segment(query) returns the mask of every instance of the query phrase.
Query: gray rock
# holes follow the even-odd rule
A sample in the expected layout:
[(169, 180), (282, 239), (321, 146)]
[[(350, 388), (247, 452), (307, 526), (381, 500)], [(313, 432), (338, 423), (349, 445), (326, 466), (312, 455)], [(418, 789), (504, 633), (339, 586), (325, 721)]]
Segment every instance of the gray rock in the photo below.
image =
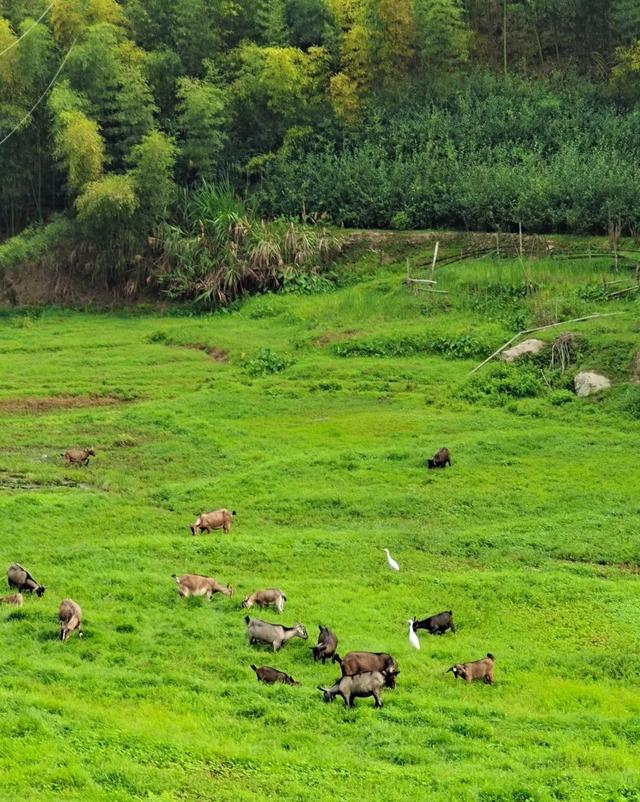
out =
[(611, 387), (611, 381), (605, 376), (594, 372), (584, 371), (577, 374), (574, 378), (574, 388), (577, 396), (584, 397), (601, 391)]
[(531, 354), (536, 354), (545, 348), (546, 344), (543, 340), (532, 338), (524, 341), (502, 352), (500, 357), (502, 361), (511, 362), (524, 355)]

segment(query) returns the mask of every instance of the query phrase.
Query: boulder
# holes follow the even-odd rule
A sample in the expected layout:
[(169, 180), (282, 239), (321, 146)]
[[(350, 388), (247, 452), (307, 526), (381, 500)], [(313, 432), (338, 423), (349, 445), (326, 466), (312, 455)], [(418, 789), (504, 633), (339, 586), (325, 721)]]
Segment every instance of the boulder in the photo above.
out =
[(510, 348), (502, 352), (500, 358), (506, 362), (512, 362), (521, 356), (531, 354), (535, 355), (545, 348), (546, 344), (544, 341), (533, 338), (525, 340), (517, 345)]
[(588, 396), (611, 387), (611, 381), (605, 376), (594, 372), (584, 371), (577, 374), (574, 378), (574, 388), (577, 396), (582, 397)]

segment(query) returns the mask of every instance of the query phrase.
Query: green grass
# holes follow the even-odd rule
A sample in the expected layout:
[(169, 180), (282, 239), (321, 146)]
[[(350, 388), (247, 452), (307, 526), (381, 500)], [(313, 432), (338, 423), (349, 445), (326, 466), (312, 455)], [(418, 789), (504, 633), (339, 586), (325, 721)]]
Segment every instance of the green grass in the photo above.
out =
[[(55, 310), (1, 317), (0, 567), (19, 560), (49, 589), (43, 599), (27, 598), (21, 612), (0, 607), (0, 799), (79, 800), (90, 802), (283, 799), (454, 800), (509, 802), (560, 800), (640, 801), (640, 509), (637, 492), (640, 433), (638, 386), (630, 383), (629, 362), (640, 345), (639, 301), (584, 301), (581, 287), (617, 277), (601, 262), (474, 262), (444, 267), (437, 279), (449, 296), (414, 295), (402, 286), (403, 260), (382, 267), (368, 256), (339, 268), (339, 287), (321, 295), (256, 296), (232, 313), (196, 317), (83, 313)], [(521, 328), (595, 311), (623, 313), (573, 327), (584, 342), (569, 376), (556, 376), (541, 361), (515, 368), (504, 382), (499, 365), (484, 368), (477, 379), (488, 392), (475, 392), (467, 373), (481, 358), (402, 347), (402, 342), (472, 337), (495, 348)], [(401, 666), (398, 688), (385, 693), (382, 711), (361, 699), (354, 710), (323, 703), (316, 686), (336, 679), (336, 668), (312, 663), (310, 652), (320, 622), (337, 631), (340, 649), (390, 650)], [(277, 655), (247, 646), (241, 603), (242, 595), (262, 586), (283, 587), (289, 599), (282, 622), (304, 621), (311, 639), (294, 640)], [(178, 600), (171, 573), (206, 573), (237, 587), (234, 598)], [(617, 382), (608, 396), (579, 401), (561, 389), (581, 366), (607, 367)], [(410, 650), (405, 620), (453, 608), (459, 631), (438, 638), (421, 635), (422, 651)], [(495, 687), (458, 683), (445, 670), (455, 662), (483, 657), (489, 650), (497, 656)], [(238, 510), (232, 533), (191, 538), (187, 528), (198, 512), (220, 506)], [(76, 599), (85, 611), (86, 638), (57, 641), (57, 605), (65, 595)], [(299, 679), (301, 687), (263, 687), (254, 680), (251, 663), (274, 665)], [(94, 445), (98, 454), (87, 469), (65, 468), (58, 454), (69, 446)], [(390, 356), (340, 355), (339, 344), (373, 342), (388, 348)], [(452, 452), (453, 470), (426, 472), (423, 461), (445, 444)], [(543, 369), (547, 377), (528, 398), (509, 390)], [(402, 567), (398, 575), (388, 572), (382, 548), (388, 546)], [(77, 407), (46, 405), (53, 396), (77, 397)], [(228, 350), (228, 362), (214, 361), (202, 347)], [(109, 397), (109, 405), (92, 404), (91, 395)], [(266, 361), (275, 372), (252, 369)]]

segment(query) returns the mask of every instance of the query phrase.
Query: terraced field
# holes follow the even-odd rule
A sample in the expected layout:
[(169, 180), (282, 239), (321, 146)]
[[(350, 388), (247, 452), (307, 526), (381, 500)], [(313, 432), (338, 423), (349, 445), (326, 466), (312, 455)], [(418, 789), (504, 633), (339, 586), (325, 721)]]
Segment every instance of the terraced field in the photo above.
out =
[[(412, 293), (404, 285), (405, 253), (382, 264), (370, 253), (344, 262), (322, 293), (255, 297), (229, 312), (194, 317), (150, 310), (117, 314), (50, 310), (6, 313), (0, 320), (0, 567), (18, 560), (48, 587), (44, 598), (27, 598), (22, 610), (0, 609), (0, 799), (77, 800), (88, 802), (281, 799), (454, 800), (509, 802), (560, 800), (640, 801), (640, 561), (638, 473), (640, 394), (634, 357), (640, 347), (640, 302), (632, 294), (607, 300), (607, 282), (620, 281), (606, 260), (481, 260), (450, 264), (437, 273), (438, 286), (450, 294)], [(340, 650), (389, 650), (401, 664), (397, 690), (385, 691), (382, 711), (361, 699), (353, 710), (323, 703), (317, 686), (336, 679), (336, 666), (313, 664), (310, 650), (320, 622), (337, 631)], [(550, 365), (549, 352), (509, 368), (491, 363), (471, 378), (468, 371), (518, 330), (599, 312), (619, 314), (539, 333), (549, 343), (561, 330), (576, 333), (577, 349), (565, 374)], [(258, 587), (283, 587), (289, 600), (281, 621), (305, 623), (310, 641), (293, 640), (278, 655), (247, 645), (241, 598)], [(171, 574), (204, 573), (236, 587), (235, 596), (180, 600)], [(422, 633), (419, 653), (407, 643), (406, 620), (452, 608), (458, 632), (435, 638)], [(496, 657), (496, 684), (467, 686), (444, 672), (455, 662), (480, 658), (490, 650)], [(238, 510), (231, 533), (192, 538), (188, 529), (198, 512), (223, 506)], [(577, 400), (568, 387), (577, 368), (601, 369), (615, 381), (606, 395)], [(69, 595), (85, 610), (85, 637), (57, 640), (57, 603)], [(258, 685), (249, 664), (275, 665), (303, 683), (298, 687)], [(98, 455), (86, 468), (64, 467), (60, 455), (67, 447), (93, 445)], [(453, 469), (426, 472), (423, 461), (444, 444), (452, 451)], [(387, 570), (383, 547), (400, 562), (399, 574)]]

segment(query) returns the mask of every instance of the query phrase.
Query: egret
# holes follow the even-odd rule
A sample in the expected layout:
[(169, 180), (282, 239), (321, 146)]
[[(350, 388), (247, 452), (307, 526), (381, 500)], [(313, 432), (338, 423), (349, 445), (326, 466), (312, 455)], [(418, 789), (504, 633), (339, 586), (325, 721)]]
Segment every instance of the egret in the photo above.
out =
[(399, 565), (391, 556), (387, 547), (384, 549), (387, 558), (387, 562), (390, 568), (395, 571), (399, 571), (400, 569)]
[(409, 641), (416, 650), (420, 650), (420, 642), (418, 637), (416, 633), (413, 628), (414, 623), (416, 619), (408, 619), (409, 629)]

